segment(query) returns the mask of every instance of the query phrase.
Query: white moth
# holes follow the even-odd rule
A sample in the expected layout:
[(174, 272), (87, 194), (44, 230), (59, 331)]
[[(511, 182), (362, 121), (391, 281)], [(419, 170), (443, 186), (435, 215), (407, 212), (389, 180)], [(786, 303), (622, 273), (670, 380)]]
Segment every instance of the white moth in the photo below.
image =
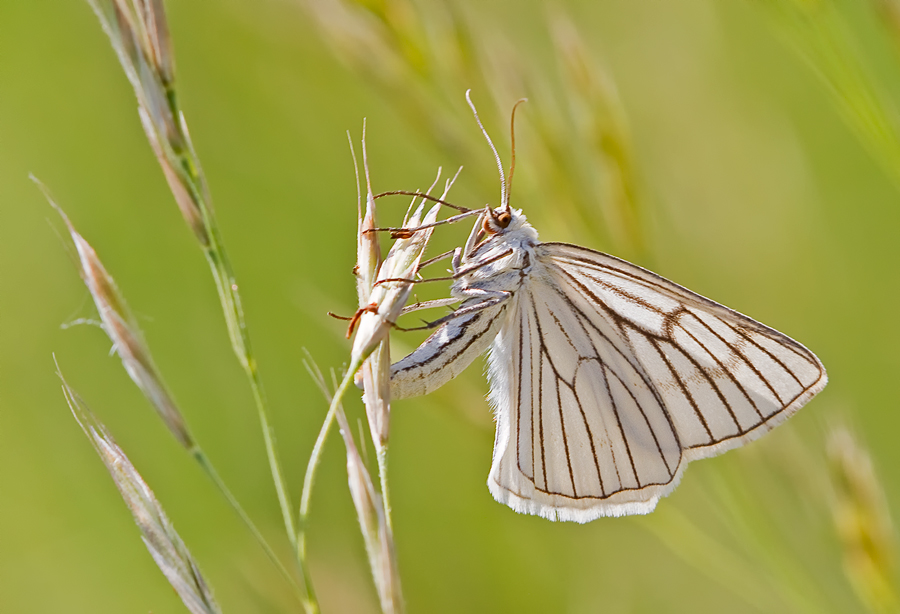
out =
[(511, 208), (501, 166), (502, 205), (483, 210), (464, 247), (454, 252), (451, 296), (462, 301), (457, 310), (432, 324), (440, 327), (412, 353), (391, 367), (391, 398), (398, 399), (425, 394), (447, 383), (489, 348), (490, 401), (498, 424), (488, 485), (493, 497), (516, 511), (556, 520), (587, 522), (599, 517), (649, 513), (677, 484), (689, 461), (713, 456), (756, 439), (789, 417), (827, 385), (826, 371), (818, 358), (801, 344), (775, 330), (644, 269), (604, 253), (565, 243), (542, 243), (521, 211)]

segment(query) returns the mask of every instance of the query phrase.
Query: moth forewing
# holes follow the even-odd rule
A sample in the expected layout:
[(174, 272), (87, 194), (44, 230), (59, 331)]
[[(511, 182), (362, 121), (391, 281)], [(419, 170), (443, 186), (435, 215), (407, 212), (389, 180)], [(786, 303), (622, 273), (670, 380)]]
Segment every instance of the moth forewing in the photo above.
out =
[(459, 309), (476, 307), (470, 313), (454, 318), (439, 328), (412, 353), (391, 367), (391, 398), (398, 399), (420, 396), (432, 392), (457, 376), (477, 358), (487, 350), (500, 328), (506, 306), (499, 304), (482, 307), (482, 299), (471, 299), (462, 304)]

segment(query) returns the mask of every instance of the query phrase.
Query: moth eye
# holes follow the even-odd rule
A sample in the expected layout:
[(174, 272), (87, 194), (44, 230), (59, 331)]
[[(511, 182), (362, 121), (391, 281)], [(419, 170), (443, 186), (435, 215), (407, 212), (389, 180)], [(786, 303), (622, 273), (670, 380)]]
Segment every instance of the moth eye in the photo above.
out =
[(498, 213), (492, 211), (485, 219), (482, 227), (484, 232), (488, 234), (496, 234), (501, 230), (507, 228), (511, 222), (511, 214), (505, 210)]

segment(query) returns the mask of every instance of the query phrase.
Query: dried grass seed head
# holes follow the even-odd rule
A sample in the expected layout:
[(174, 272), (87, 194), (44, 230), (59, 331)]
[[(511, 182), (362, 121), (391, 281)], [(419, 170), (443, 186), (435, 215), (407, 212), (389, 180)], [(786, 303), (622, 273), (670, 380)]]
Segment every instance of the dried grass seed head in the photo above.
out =
[(180, 444), (190, 451), (195, 445), (181, 414), (166, 388), (133, 316), (111, 275), (106, 270), (92, 246), (80, 235), (64, 212), (52, 199), (46, 189), (38, 182), (49, 202), (64, 220), (77, 251), (80, 273), (99, 313), (103, 329), (109, 337), (129, 376), (151, 403), (167, 427)]
[(60, 373), (64, 395), (76, 420), (105, 464), (116, 486), (134, 518), (144, 542), (158, 566), (192, 614), (220, 614), (220, 609), (209, 587), (190, 553), (147, 484), (104, 426), (69, 386)]
[(177, 104), (174, 86), (174, 62), (166, 17), (161, 0), (89, 0), (120, 61), (138, 100), (139, 114), (144, 131), (159, 162), (182, 215), (203, 247), (208, 248), (211, 244), (209, 225), (209, 199), (203, 177), (191, 143), (186, 124)]
[[(380, 283), (376, 282), (368, 296), (369, 304), (378, 307), (366, 310), (360, 318), (359, 328), (355, 338), (352, 353), (352, 357), (363, 359), (369, 355), (378, 343), (385, 339), (399, 317), (411, 294), (413, 283), (398, 281)], [(380, 267), (378, 273), (377, 280), (400, 279), (414, 279), (418, 270), (419, 263), (433, 231), (432, 226), (415, 232), (408, 237), (396, 239)], [(412, 215), (404, 220), (403, 228), (415, 228), (435, 223), (442, 205), (436, 204), (423, 215), (425, 203), (424, 198), (416, 207)], [(449, 179), (445, 185), (441, 198), (445, 198), (454, 181)], [(438, 176), (427, 193), (439, 182), (440, 168)], [(415, 206), (418, 199), (414, 198), (411, 206)]]

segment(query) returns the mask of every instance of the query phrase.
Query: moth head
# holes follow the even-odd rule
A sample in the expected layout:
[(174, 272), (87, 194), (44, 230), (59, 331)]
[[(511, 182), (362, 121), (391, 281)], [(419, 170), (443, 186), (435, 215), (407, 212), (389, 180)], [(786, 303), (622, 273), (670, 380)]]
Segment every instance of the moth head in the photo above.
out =
[(512, 220), (512, 210), (507, 206), (494, 209), (486, 206), (486, 213), (482, 227), (484, 232), (489, 235), (497, 234), (508, 228)]

